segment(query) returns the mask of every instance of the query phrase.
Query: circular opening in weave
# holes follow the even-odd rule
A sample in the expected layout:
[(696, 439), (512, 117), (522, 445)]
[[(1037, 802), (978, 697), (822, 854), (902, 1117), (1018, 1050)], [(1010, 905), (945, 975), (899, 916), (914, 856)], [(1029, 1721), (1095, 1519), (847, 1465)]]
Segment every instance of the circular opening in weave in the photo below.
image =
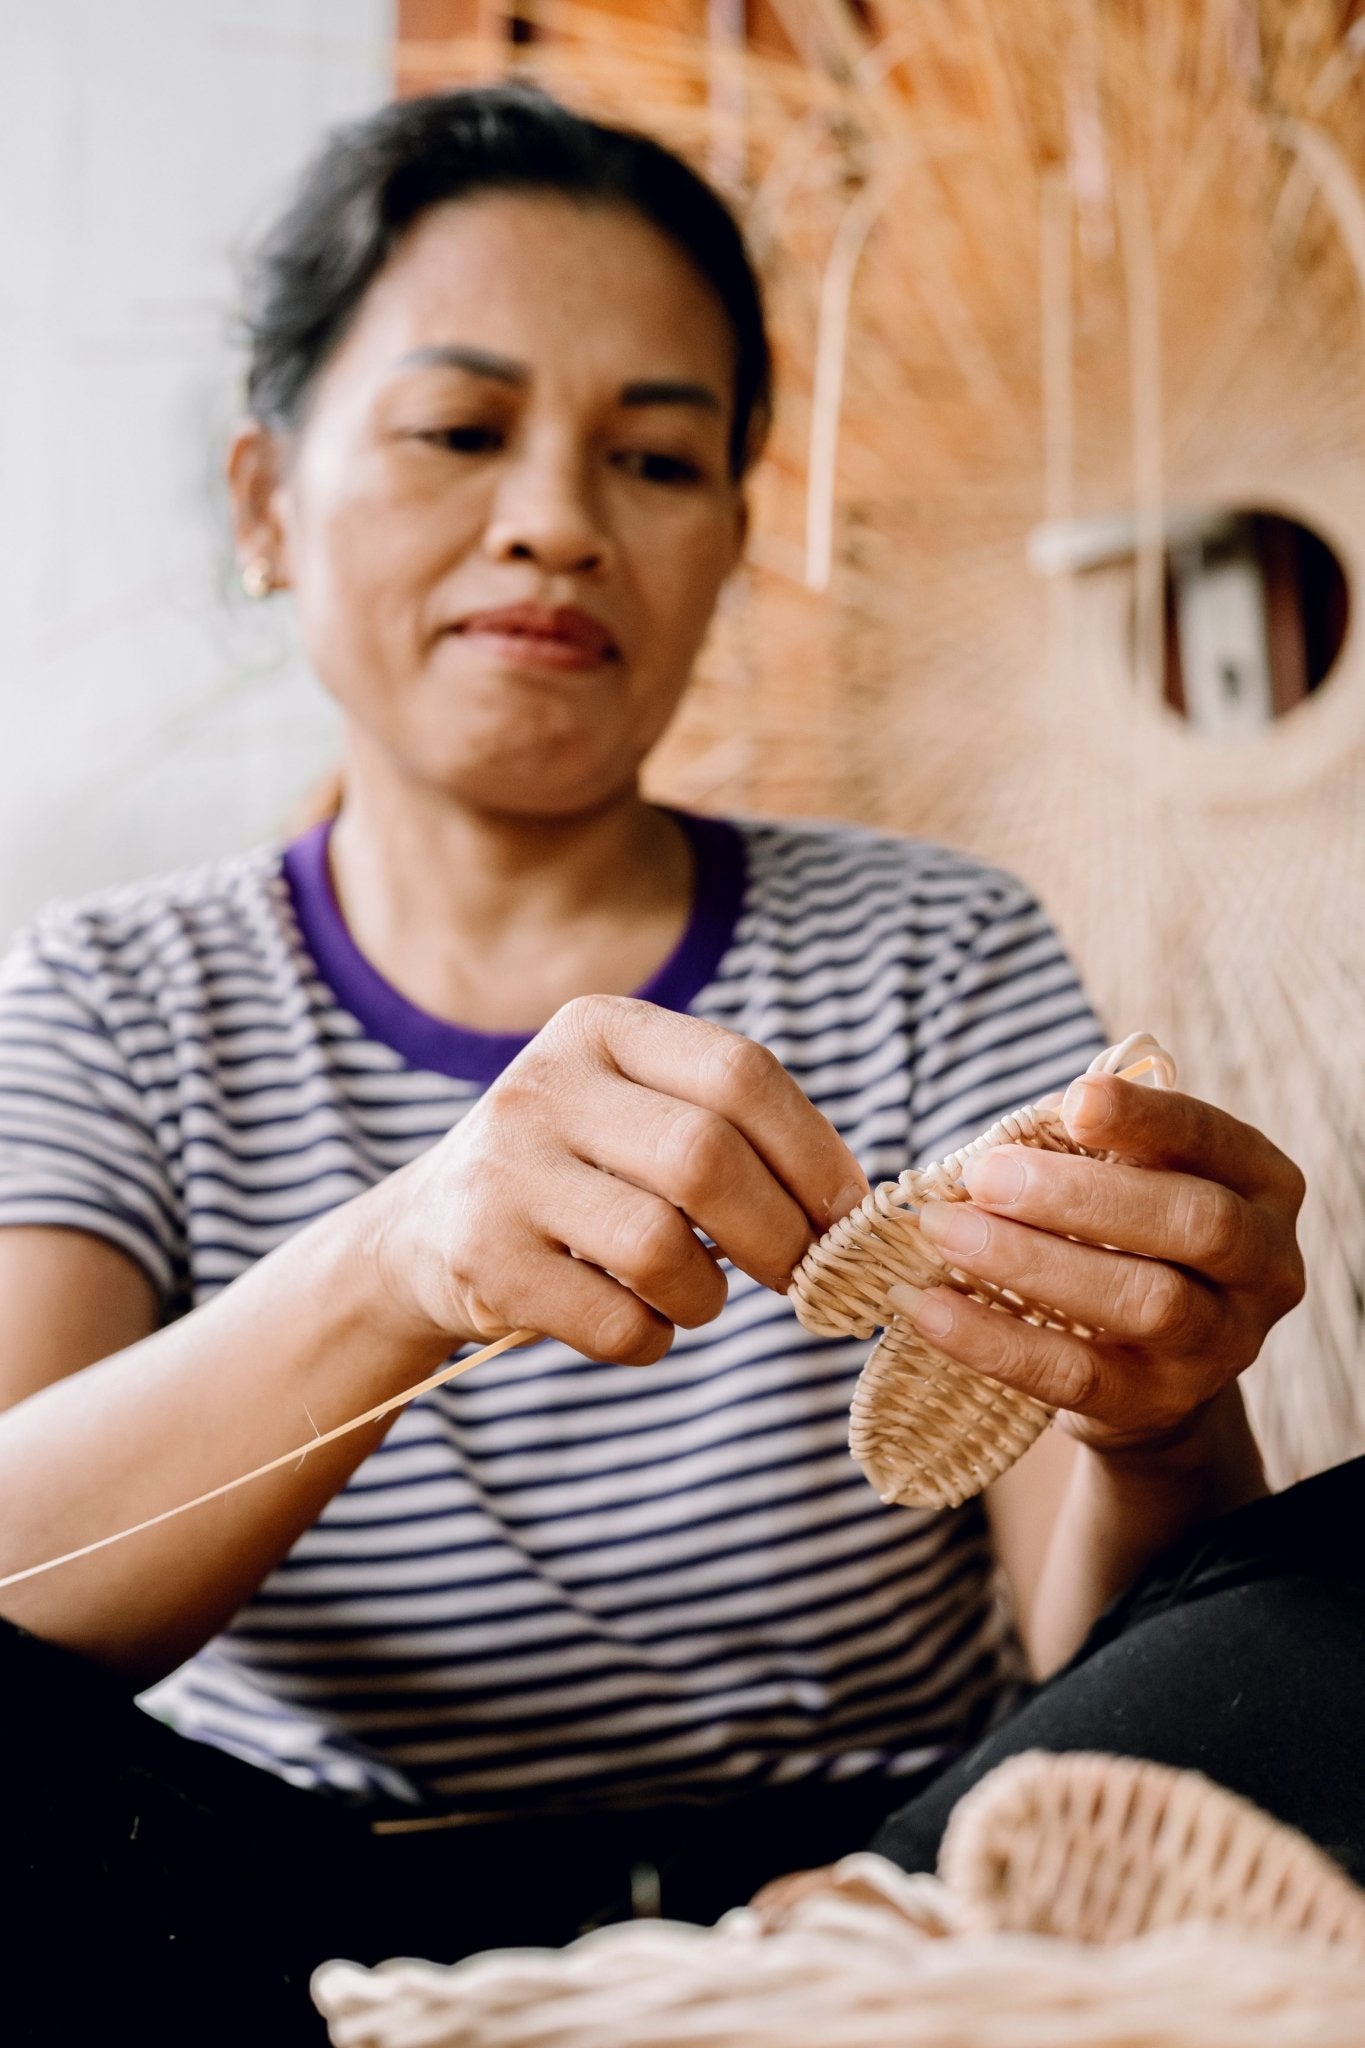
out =
[(1352, 604), (1343, 562), (1320, 532), (1279, 513), (1238, 507), (1188, 521), (1166, 548), (1163, 694), (1168, 707), (1191, 726), (1216, 738), (1251, 734), (1300, 707), (1328, 681), (1345, 641)]

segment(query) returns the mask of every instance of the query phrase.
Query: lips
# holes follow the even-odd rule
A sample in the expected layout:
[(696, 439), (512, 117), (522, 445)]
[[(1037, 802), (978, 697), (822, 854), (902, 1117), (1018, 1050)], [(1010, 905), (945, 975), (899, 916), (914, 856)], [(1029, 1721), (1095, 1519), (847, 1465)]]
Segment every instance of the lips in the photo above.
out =
[(558, 666), (589, 667), (616, 659), (620, 650), (605, 624), (579, 608), (523, 604), (473, 613), (462, 619), (454, 630), (462, 636), (498, 641), (507, 657)]

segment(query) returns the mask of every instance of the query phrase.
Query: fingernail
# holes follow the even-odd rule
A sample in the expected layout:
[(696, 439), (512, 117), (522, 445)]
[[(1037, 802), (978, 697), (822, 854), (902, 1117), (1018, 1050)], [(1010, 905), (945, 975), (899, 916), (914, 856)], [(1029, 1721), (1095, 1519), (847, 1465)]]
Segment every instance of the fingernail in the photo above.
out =
[(827, 1223), (831, 1226), (857, 1207), (870, 1190), (866, 1182), (853, 1182), (846, 1185), (827, 1207)]
[(1018, 1148), (1004, 1147), (994, 1149), (969, 1162), (963, 1174), (963, 1183), (974, 1198), (987, 1205), (999, 1207), (1012, 1205), (1024, 1192), (1026, 1173), (1025, 1162)]
[(919, 1228), (939, 1248), (962, 1257), (971, 1257), (984, 1250), (990, 1238), (990, 1223), (982, 1211), (964, 1204), (938, 1201), (925, 1203), (919, 1213)]
[(1112, 1093), (1102, 1081), (1082, 1076), (1070, 1085), (1063, 1099), (1062, 1108), (1063, 1119), (1077, 1136), (1076, 1125), (1081, 1122), (1093, 1133), (1111, 1118), (1113, 1107)]
[(944, 1336), (951, 1330), (954, 1319), (952, 1303), (941, 1290), (928, 1291), (904, 1282), (892, 1283), (887, 1292), (888, 1303), (911, 1320), (920, 1331), (929, 1336)]

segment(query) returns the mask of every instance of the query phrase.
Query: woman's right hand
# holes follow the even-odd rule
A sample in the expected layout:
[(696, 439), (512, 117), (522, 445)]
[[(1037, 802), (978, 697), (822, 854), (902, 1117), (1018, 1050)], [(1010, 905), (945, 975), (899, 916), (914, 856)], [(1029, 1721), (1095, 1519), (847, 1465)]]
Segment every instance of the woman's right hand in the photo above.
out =
[(767, 1050), (715, 1024), (623, 997), (593, 996), (567, 1003), (444, 1140), (360, 1200), (388, 1306), (416, 1331), (444, 1334), (453, 1343), (490, 1340), (520, 1326), (556, 1337), (589, 1358), (626, 1364), (650, 1364), (667, 1352), (675, 1326), (696, 1327), (718, 1315), (727, 1294), (721, 1254), (766, 1286), (782, 1291), (811, 1241), (863, 1197), (868, 1184), (848, 1147)]
[[(460, 1123), (425, 1155), (291, 1236), (200, 1307), (159, 1329), (152, 1287), (127, 1255), (93, 1236), (54, 1228), (0, 1231), (0, 1406), (16, 1404), (0, 1417), (0, 1576), (93, 1543), (219, 1486), (413, 1385), (461, 1345), (533, 1327), (596, 1359), (643, 1365), (667, 1351), (674, 1325), (699, 1325), (718, 1313), (727, 1292), (718, 1254), (779, 1289), (815, 1233), (862, 1196), (864, 1181), (846, 1146), (768, 1052), (714, 1025), (620, 998), (587, 998), (563, 1009)], [(372, 1423), (223, 1497), (191, 1524), (173, 1520), (4, 1592), (1, 1613), (146, 1685), (180, 1663), (226, 1623), (381, 1439), (387, 1422)]]

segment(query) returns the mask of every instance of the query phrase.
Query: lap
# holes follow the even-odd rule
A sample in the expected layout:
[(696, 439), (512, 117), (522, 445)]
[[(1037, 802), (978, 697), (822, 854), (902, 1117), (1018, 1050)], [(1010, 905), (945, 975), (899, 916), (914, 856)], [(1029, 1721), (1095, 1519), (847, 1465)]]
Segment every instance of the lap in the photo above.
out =
[(148, 2045), (193, 2040), (207, 2048), (322, 2042), (327, 2038), (307, 1998), (307, 1977), (323, 1941), (328, 1904), (343, 1895), (357, 1831), (349, 1816), (237, 1759), (184, 1740), (140, 1710), (127, 1688), (95, 1666), (6, 1625), (0, 1625), (0, 1716), (7, 1984), (19, 2004), (14, 2038), (36, 2042), (106, 2038), (113, 2014), (125, 2015), (123, 2029)]
[(1200, 1771), (1308, 1835), (1365, 1884), (1365, 1776), (1357, 1768), (1360, 1701), (1365, 1695), (1365, 1460), (1357, 1460), (1222, 1519), (1156, 1562), (1101, 1618), (1071, 1665), (1035, 1691), (1026, 1704), (882, 1826), (873, 1846), (907, 1869), (933, 1869), (943, 1828), (955, 1802), (997, 1763), (1024, 1750), (1106, 1750)]
[[(306, 1992), (310, 1968), (327, 1956), (416, 1952), (447, 1960), (485, 1945), (564, 1942), (586, 1923), (630, 1913), (633, 1872), (667, 1915), (708, 1921), (781, 1871), (829, 1859), (866, 1841), (893, 1798), (888, 1787), (864, 1781), (694, 1807), (528, 1819), (376, 1841), (363, 1817), (163, 1728), (140, 1711), (125, 1687), (80, 1660), (0, 1624), (4, 1846), (10, 1983), (20, 1982), (18, 2040), (102, 2038), (112, 2010), (129, 2013), (146, 2048), (191, 2038), (205, 2047), (323, 2041)], [(908, 1868), (931, 1868), (950, 1806), (996, 1762), (1023, 1749), (1105, 1749), (1200, 1770), (1308, 1834), (1365, 1883), (1365, 1776), (1357, 1772), (1359, 1702), (1365, 1695), (1365, 1459), (1227, 1517), (1157, 1563), (1099, 1622), (1077, 1658), (1012, 1717), (882, 1825), (875, 1846)]]
[(332, 1955), (370, 1962), (413, 1952), (443, 1962), (492, 1945), (562, 1945), (587, 1927), (646, 1909), (707, 1923), (798, 1863), (830, 1859), (863, 1841), (902, 1792), (867, 1780), (634, 1810), (548, 1814), (376, 1837), (367, 1816), (287, 1785), (254, 1766), (179, 1736), (141, 1712), (126, 1687), (81, 1659), (0, 1623), (0, 1816), (0, 1883), (23, 1903), (7, 1920), (9, 1978), (21, 1964), (33, 1997), (24, 2040), (103, 2038), (110, 2008), (137, 2012), (137, 2037), (149, 2048), (193, 2038), (203, 2048), (305, 2043), (325, 2038), (306, 1994), (312, 1967)]

